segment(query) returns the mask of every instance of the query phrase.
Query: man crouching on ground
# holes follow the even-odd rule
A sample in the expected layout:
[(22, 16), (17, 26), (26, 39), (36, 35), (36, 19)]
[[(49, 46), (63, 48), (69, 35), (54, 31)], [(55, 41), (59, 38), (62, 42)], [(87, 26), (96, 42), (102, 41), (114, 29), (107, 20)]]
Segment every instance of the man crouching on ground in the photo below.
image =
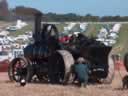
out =
[(78, 80), (78, 83), (80, 87), (86, 87), (86, 86), (88, 82), (89, 74), (89, 68), (88, 61), (83, 58), (84, 57), (79, 57), (77, 60), (76, 64), (74, 64), (73, 71), (74, 69), (75, 79), (76, 80)]

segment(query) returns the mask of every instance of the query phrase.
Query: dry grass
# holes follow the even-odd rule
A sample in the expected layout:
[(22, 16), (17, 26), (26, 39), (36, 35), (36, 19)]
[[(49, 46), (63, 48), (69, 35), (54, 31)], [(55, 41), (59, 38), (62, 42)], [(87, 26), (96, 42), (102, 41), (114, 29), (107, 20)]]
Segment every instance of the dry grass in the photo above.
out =
[(0, 21), (0, 29), (4, 29), (5, 28), (11, 24), (10, 22)]
[[(0, 81), (0, 96), (128, 96), (128, 92), (127, 90), (123, 90), (121, 89), (122, 85), (120, 74), (117, 71), (114, 79), (111, 85), (90, 85), (86, 87), (88, 88), (79, 88), (75, 86), (68, 85), (68, 86), (57, 85), (43, 84), (26, 84), (28, 85), (24, 87), (20, 87), (17, 83), (13, 83), (7, 82), (8, 78), (7, 79), (7, 75), (6, 73), (2, 74), (0, 74), (1, 78), (2, 77)], [(127, 72), (121, 72), (121, 76), (123, 77), (126, 73)]]

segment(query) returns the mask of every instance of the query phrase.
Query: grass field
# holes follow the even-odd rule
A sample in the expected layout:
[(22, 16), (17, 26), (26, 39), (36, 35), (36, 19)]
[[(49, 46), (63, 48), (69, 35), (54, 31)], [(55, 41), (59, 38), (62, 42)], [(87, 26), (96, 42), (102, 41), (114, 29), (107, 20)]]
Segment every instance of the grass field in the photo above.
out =
[(91, 37), (95, 37), (97, 33), (98, 33), (102, 26), (101, 24), (93, 25), (95, 24), (89, 24), (86, 32), (85, 35)]
[(120, 31), (119, 36), (118, 40), (117, 38), (117, 42), (113, 47), (113, 48), (116, 54), (117, 53), (121, 54), (121, 56), (122, 58), (127, 51), (128, 53), (128, 24), (123, 24)]
[[(34, 83), (28, 84), (24, 87), (20, 87), (18, 83), (16, 83), (12, 82), (12, 83), (8, 81), (7, 73), (0, 73), (0, 75), (2, 78), (0, 78), (0, 96), (128, 96), (128, 91), (126, 90), (121, 90), (122, 86), (122, 83), (121, 78), (118, 72), (116, 72), (114, 78), (113, 82), (112, 83), (107, 85), (103, 84), (99, 85), (101, 84), (96, 85), (98, 84), (91, 84), (86, 87), (88, 88), (82, 88), (72, 85), (62, 86), (64, 85), (55, 85), (39, 83), (39, 84)], [(121, 71), (121, 75), (123, 76), (127, 73), (125, 71)], [(5, 79), (2, 79), (3, 77)]]

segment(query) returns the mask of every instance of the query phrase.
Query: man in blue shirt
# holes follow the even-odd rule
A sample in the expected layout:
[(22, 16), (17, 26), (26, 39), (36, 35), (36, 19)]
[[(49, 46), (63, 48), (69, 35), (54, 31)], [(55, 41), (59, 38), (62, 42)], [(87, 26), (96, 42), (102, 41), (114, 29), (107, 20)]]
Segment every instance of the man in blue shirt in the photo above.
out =
[(82, 57), (78, 58), (78, 59), (75, 65), (74, 66), (74, 72), (76, 77), (74, 78), (78, 80), (79, 84), (79, 86), (84, 86), (85, 88), (88, 82), (89, 74), (89, 66), (87, 60), (86, 60)]

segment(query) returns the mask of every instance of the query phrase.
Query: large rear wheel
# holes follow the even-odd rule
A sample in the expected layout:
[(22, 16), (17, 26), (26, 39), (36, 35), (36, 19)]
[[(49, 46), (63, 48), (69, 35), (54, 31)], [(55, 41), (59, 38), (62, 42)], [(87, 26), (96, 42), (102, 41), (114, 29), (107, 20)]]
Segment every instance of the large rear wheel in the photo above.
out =
[(49, 69), (49, 78), (51, 83), (68, 83), (69, 80), (71, 75), (71, 70), (73, 63), (74, 65), (74, 60), (72, 54), (69, 52), (65, 50), (60, 50), (56, 51), (56, 52), (51, 55), (53, 56), (50, 56), (49, 61), (49, 65), (48, 63), (49, 67), (48, 67)]

